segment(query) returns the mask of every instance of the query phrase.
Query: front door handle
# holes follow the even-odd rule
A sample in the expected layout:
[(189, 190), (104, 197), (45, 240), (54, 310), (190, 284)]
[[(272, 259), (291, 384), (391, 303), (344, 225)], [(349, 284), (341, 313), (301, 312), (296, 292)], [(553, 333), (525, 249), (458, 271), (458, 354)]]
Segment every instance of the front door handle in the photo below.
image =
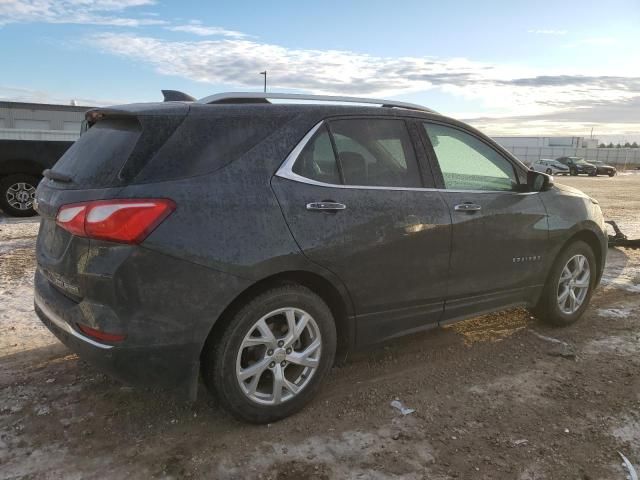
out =
[(455, 211), (470, 212), (480, 211), (482, 207), (479, 205), (474, 203), (468, 202), (467, 202), (453, 206)]
[(314, 202), (306, 204), (306, 209), (312, 211), (318, 211), (335, 212), (346, 209), (346, 205), (341, 203), (328, 201), (322, 201), (320, 202)]

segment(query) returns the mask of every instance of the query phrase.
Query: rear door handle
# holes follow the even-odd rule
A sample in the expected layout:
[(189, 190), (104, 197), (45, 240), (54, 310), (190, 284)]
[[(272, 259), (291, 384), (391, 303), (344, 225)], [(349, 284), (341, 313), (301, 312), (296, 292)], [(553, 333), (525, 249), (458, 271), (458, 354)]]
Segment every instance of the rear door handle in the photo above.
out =
[(328, 201), (323, 201), (321, 202), (314, 202), (306, 204), (306, 209), (312, 211), (320, 211), (335, 212), (346, 209), (346, 205), (341, 203)]
[(459, 204), (454, 206), (454, 210), (457, 211), (470, 212), (479, 211), (483, 208), (479, 205), (474, 203), (466, 202), (465, 203)]

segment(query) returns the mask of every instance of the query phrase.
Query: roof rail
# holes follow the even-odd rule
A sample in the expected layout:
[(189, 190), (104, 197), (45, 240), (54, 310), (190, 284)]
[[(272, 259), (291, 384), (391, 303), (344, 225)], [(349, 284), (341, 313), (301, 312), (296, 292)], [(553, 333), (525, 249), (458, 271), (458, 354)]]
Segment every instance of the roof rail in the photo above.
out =
[(311, 101), (358, 103), (379, 105), (383, 107), (400, 108), (435, 113), (435, 111), (420, 105), (410, 103), (370, 98), (343, 96), (316, 95), (281, 93), (244, 92), (226, 92), (208, 96), (198, 100), (198, 103), (206, 104), (270, 103), (270, 99), (296, 100)]

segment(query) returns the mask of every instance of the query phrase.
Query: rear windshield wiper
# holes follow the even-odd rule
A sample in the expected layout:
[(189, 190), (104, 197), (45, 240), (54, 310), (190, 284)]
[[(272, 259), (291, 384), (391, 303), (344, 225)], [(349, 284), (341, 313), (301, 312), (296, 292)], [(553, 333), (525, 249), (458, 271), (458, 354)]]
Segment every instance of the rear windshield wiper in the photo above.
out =
[(51, 170), (52, 169), (47, 169), (43, 171), (44, 178), (45, 177), (52, 180), (64, 183), (70, 183), (73, 181), (71, 177)]

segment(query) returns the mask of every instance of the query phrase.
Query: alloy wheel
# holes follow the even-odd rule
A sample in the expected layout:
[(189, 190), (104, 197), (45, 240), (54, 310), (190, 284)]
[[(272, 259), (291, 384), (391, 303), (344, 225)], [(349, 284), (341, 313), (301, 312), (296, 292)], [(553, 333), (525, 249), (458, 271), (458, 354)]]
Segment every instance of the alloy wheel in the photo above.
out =
[(32, 208), (36, 190), (35, 186), (25, 182), (18, 182), (11, 185), (7, 190), (5, 194), (8, 203), (13, 209), (24, 211), (28, 210)]
[(298, 308), (287, 307), (275, 310), (263, 316), (251, 327), (241, 343), (236, 362), (236, 377), (242, 391), (251, 400), (262, 405), (278, 405), (291, 399), (300, 393), (309, 383), (318, 368), (322, 351), (322, 339), (318, 325), (310, 314)]
[(573, 314), (581, 307), (584, 302), (590, 287), (590, 268), (588, 260), (584, 255), (579, 254), (570, 258), (563, 269), (560, 276), (557, 292), (557, 302), (561, 312), (569, 315)]

